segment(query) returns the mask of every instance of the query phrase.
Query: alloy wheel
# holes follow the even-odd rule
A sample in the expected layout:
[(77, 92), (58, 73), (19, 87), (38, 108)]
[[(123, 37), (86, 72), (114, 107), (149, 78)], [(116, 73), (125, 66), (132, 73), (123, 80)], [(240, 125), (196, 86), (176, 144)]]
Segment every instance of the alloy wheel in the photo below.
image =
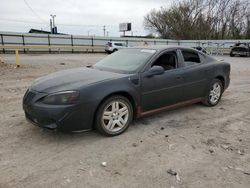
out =
[(211, 91), (210, 89), (209, 99), (211, 103), (212, 104), (214, 105), (215, 104), (219, 101), (221, 94), (222, 90), (221, 85), (217, 82), (216, 81), (213, 85)]
[(124, 128), (126, 125), (129, 119), (129, 107), (124, 103), (120, 101), (110, 101), (112, 102), (108, 103), (104, 109), (102, 117), (102, 121), (103, 127), (107, 130), (111, 132), (117, 132)]

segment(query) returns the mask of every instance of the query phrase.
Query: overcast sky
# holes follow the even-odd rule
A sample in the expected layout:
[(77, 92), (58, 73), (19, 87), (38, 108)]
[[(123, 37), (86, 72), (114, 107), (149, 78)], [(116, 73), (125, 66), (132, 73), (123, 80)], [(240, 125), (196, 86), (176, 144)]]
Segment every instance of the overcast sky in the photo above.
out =
[[(168, 6), (172, 0), (105, 0), (31, 0), (1, 0), (0, 11), (0, 31), (28, 32), (30, 28), (49, 30), (49, 24), (50, 14), (56, 14), (55, 21), (59, 32), (70, 34), (86, 35), (90, 34), (91, 35), (103, 36), (103, 25), (106, 25), (109, 32), (109, 36), (119, 36), (118, 27), (119, 23), (128, 22), (132, 22), (132, 29), (135, 35), (146, 35), (148, 32), (144, 30), (143, 23), (143, 17), (154, 8), (158, 9), (162, 6)], [(128, 32), (127, 35), (132, 34)]]

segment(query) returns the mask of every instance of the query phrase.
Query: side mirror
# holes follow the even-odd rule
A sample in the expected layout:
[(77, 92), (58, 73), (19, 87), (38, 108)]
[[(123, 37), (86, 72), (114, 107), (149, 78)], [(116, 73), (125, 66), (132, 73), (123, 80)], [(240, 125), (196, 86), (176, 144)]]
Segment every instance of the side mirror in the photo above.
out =
[(147, 77), (152, 77), (152, 76), (164, 74), (165, 71), (163, 67), (161, 66), (155, 66), (151, 67), (151, 68), (146, 74)]

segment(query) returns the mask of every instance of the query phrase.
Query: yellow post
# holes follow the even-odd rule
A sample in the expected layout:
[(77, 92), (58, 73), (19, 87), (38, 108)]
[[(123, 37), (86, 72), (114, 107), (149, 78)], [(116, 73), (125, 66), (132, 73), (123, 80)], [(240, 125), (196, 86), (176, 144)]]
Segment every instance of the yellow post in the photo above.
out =
[(0, 63), (4, 63), (4, 61), (2, 57), (0, 57)]
[(19, 53), (19, 50), (17, 49), (15, 50), (16, 56), (16, 67), (20, 67)]

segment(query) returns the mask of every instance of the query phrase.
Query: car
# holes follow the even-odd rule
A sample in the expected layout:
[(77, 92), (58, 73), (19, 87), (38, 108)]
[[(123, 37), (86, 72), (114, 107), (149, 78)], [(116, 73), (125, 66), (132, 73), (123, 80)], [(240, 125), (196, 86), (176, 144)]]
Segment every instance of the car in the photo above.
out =
[(181, 47), (163, 46), (143, 46), (145, 47), (130, 48), (121, 50), (104, 58), (91, 67), (81, 67), (57, 72), (37, 79), (28, 89), (23, 98), (23, 107), (27, 120), (40, 127), (62, 131), (85, 131), (95, 129), (101, 133), (108, 136), (115, 136), (124, 132), (129, 126), (133, 119), (142, 117), (161, 112), (165, 110), (169, 110), (199, 102), (211, 107), (218, 104), (224, 91), (228, 88), (230, 81), (230, 64), (226, 62), (218, 61), (212, 57), (194, 49)]
[(119, 50), (120, 49), (128, 48), (127, 44), (123, 42), (116, 42), (112, 41), (114, 42), (108, 42), (105, 47), (105, 51), (110, 54)]
[(241, 42), (237, 43), (231, 48), (230, 56), (232, 57), (236, 56), (236, 55), (249, 57), (250, 55), (250, 43), (239, 43)]

